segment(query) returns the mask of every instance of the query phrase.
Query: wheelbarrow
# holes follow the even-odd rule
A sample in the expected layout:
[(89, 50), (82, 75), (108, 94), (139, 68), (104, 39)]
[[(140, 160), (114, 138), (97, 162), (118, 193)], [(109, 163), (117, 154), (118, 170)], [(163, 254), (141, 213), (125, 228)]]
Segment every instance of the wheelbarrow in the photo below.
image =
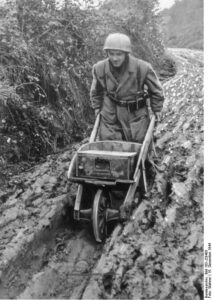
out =
[(132, 142), (107, 140), (103, 141), (96, 141), (100, 120), (100, 115), (98, 115), (95, 121), (95, 124), (88, 143), (82, 145), (74, 155), (69, 166), (68, 175), (69, 180), (78, 184), (77, 192), (74, 207), (74, 213), (73, 218), (78, 221), (85, 220), (91, 222), (93, 230), (94, 236), (97, 242), (102, 242), (107, 235), (107, 227), (109, 222), (116, 220), (123, 220), (125, 213), (134, 203), (138, 190), (147, 193), (147, 185), (145, 163), (152, 140), (153, 133), (155, 122), (155, 115), (152, 116), (143, 143), (138, 143)]

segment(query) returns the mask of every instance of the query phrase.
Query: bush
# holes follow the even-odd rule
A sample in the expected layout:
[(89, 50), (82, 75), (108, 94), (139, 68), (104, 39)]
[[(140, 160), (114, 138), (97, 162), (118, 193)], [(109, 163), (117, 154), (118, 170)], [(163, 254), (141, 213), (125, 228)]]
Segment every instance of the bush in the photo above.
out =
[[(0, 13), (0, 37), (1, 43), (0, 47), (1, 59), (0, 63), (1, 93), (0, 111), (1, 117), (4, 121), (0, 129), (1, 138), (7, 143), (10, 136), (10, 143), (15, 144), (17, 150), (10, 155), (12, 160), (27, 159), (36, 159), (67, 145), (77, 139), (82, 139), (87, 133), (88, 123), (93, 121), (93, 114), (89, 100), (89, 90), (91, 82), (91, 68), (94, 62), (102, 58), (102, 46), (105, 38), (109, 32), (120, 31), (130, 35), (135, 46), (135, 54), (149, 61), (160, 69), (159, 58), (164, 51), (163, 45), (158, 27), (159, 21), (157, 11), (157, 1), (135, 0), (128, 2), (128, 8), (132, 7), (130, 14), (126, 14), (124, 0), (112, 2), (115, 6), (110, 6), (109, 11), (106, 4), (94, 9), (91, 1), (85, 1), (86, 9), (82, 9), (73, 1), (62, 1), (59, 6), (55, 0), (17, 0), (14, 5), (14, 1), (6, 1)], [(116, 4), (120, 7), (118, 16)], [(2, 156), (7, 156), (7, 149)]]

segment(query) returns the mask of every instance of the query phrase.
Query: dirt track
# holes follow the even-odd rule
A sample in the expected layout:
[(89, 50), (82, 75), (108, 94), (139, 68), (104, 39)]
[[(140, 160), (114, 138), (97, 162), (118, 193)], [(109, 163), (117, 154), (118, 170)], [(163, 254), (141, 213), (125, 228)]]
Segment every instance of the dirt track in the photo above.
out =
[(203, 212), (203, 152), (202, 79), (203, 61), (202, 52), (179, 49), (171, 51), (177, 57), (178, 74), (164, 85), (166, 100), (162, 122), (158, 125), (156, 133), (160, 165), (153, 188), (147, 200), (143, 201), (135, 213), (134, 218), (124, 228), (118, 227), (104, 246), (104, 252), (94, 241), (87, 228), (73, 227), (68, 218), (69, 207), (76, 188), (67, 184), (66, 173), (74, 148), (59, 156), (51, 157), (43, 164), (18, 177), (12, 178), (6, 190), (0, 192), (0, 298), (45, 298), (100, 299), (104, 298), (151, 299), (203, 299), (202, 290)]

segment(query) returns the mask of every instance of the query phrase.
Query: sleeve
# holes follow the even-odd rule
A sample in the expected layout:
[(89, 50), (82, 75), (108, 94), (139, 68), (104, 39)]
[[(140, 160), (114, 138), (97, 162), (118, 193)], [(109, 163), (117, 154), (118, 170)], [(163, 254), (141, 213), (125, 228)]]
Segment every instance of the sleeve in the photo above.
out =
[(104, 90), (102, 85), (101, 84), (98, 80), (96, 74), (95, 66), (94, 64), (92, 71), (92, 75), (93, 77), (90, 92), (90, 96), (91, 104), (93, 109), (97, 109), (101, 108), (104, 94)]
[(147, 72), (146, 78), (144, 83), (147, 85), (149, 94), (150, 96), (150, 102), (151, 108), (153, 112), (159, 112), (162, 110), (164, 101), (164, 95), (162, 86), (155, 72), (150, 64)]

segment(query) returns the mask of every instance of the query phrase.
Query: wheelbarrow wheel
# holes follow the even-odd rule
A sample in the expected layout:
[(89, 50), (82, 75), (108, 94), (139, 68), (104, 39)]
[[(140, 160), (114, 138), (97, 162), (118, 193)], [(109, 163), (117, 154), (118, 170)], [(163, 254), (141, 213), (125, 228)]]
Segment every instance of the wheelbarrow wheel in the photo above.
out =
[(105, 191), (101, 189), (98, 189), (95, 195), (93, 203), (92, 216), (92, 220), (93, 230), (94, 236), (97, 242), (102, 242), (105, 238), (107, 234), (107, 220), (106, 211), (109, 203), (107, 195)]

